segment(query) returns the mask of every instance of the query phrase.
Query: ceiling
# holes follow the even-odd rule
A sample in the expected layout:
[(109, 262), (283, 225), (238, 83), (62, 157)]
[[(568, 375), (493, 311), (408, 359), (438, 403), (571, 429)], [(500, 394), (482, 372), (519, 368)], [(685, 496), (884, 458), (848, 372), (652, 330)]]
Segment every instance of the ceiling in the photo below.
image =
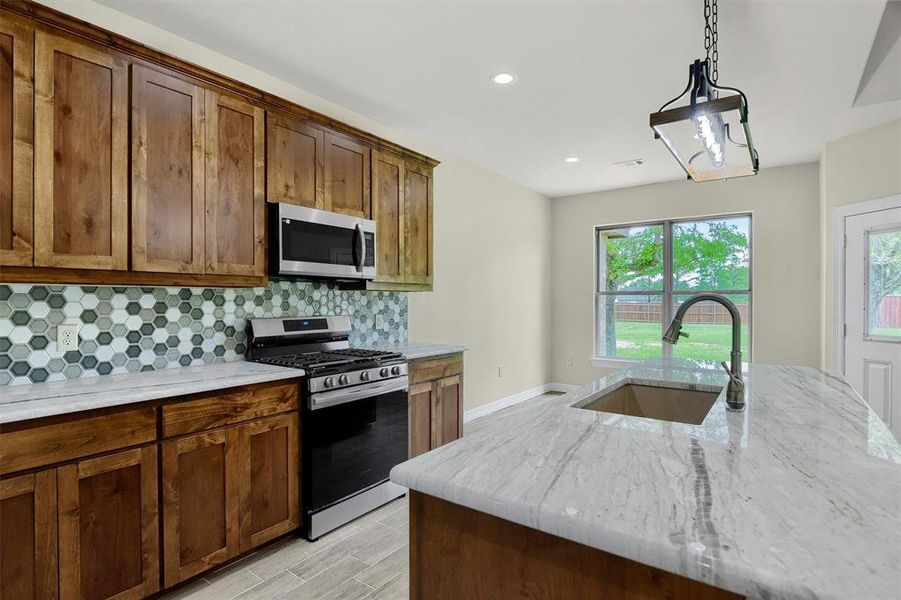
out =
[[(684, 89), (690, 60), (703, 55), (702, 1), (661, 1), (353, 1), (100, 0), (107, 5), (214, 50), (503, 175), (550, 197), (682, 178), (682, 171), (648, 128), (648, 114)], [(818, 159), (824, 142), (901, 116), (901, 100), (852, 106), (886, 5), (884, 1), (744, 1), (722, 2), (719, 7), (719, 83), (743, 88), (749, 99), (751, 128), (763, 168)], [(507, 70), (518, 75), (515, 84), (501, 88), (490, 80), (494, 73)], [(611, 163), (636, 158), (646, 159), (643, 166), (622, 170)], [(581, 157), (577, 164), (563, 162), (569, 154)]]

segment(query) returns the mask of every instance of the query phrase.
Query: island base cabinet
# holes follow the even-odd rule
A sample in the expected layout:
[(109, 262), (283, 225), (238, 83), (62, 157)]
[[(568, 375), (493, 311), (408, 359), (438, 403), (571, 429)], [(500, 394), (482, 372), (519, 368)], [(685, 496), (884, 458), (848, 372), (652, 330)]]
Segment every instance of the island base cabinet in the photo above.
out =
[(0, 481), (0, 598), (27, 600), (54, 599), (58, 597), (57, 561), (57, 515), (56, 468)]
[(461, 598), (501, 600), (528, 597), (538, 597), (549, 600), (569, 600), (575, 598), (607, 598), (621, 600), (644, 600), (652, 598), (707, 600), (740, 600), (742, 596), (692, 580), (427, 495), (411, 490), (409, 503), (410, 517), (410, 600), (457, 600)]
[(159, 590), (159, 574), (157, 458), (156, 446), (152, 445), (99, 458), (85, 460), (58, 468), (59, 576), (60, 600), (96, 600), (110, 598), (121, 600), (148, 596)]

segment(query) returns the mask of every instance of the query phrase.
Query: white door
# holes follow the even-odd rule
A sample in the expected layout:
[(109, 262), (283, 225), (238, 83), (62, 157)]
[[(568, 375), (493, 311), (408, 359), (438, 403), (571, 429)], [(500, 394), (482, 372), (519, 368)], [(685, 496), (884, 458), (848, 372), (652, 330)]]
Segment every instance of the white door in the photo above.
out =
[(849, 382), (892, 430), (897, 439), (901, 439), (901, 208), (892, 208), (846, 217), (845, 222), (846, 247), (845, 254), (845, 374)]

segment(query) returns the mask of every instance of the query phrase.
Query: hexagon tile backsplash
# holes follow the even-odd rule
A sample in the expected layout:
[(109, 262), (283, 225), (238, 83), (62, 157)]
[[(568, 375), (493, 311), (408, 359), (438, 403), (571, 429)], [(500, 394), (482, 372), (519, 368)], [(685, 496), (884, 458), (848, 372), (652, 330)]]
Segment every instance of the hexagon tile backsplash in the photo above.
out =
[[(301, 282), (272, 282), (265, 288), (174, 288), (0, 284), (0, 385), (12, 385), (239, 360), (243, 359), (246, 339), (244, 329), (248, 317), (305, 316), (347, 314), (352, 317), (351, 343), (405, 343), (407, 338), (407, 298), (405, 293), (348, 291), (338, 289), (333, 284)], [(58, 352), (56, 344), (56, 326), (64, 322), (80, 324), (78, 351)], [(380, 330), (375, 327), (377, 314), (383, 316), (384, 325)]]

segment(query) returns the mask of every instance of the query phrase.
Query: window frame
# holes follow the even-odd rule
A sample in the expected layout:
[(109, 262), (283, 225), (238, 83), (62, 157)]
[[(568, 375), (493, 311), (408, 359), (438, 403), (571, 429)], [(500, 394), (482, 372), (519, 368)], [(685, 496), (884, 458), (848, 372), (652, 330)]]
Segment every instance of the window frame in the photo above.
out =
[[(602, 298), (609, 296), (660, 296), (662, 300), (661, 339), (675, 314), (675, 299), (680, 296), (690, 296), (703, 293), (711, 293), (723, 295), (746, 294), (748, 298), (748, 355), (743, 362), (751, 362), (753, 354), (754, 324), (753, 282), (754, 262), (753, 212), (735, 212), (730, 213), (706, 215), (599, 225), (594, 227), (594, 273), (593, 334), (594, 342), (593, 355), (590, 360), (594, 366), (616, 368), (640, 363), (642, 359), (625, 358), (605, 356), (602, 352), (603, 341), (600, 335), (600, 303)], [(706, 289), (690, 290), (675, 290), (672, 271), (673, 257), (673, 226), (682, 223), (728, 219), (738, 217), (747, 218), (749, 247), (748, 266), (748, 289), (710, 290)], [(650, 226), (661, 226), (663, 231), (663, 288), (659, 290), (629, 291), (602, 291), (600, 277), (600, 261), (607, 258), (601, 256), (600, 233), (609, 230)], [(663, 343), (661, 358), (668, 359), (672, 357), (672, 345)]]

